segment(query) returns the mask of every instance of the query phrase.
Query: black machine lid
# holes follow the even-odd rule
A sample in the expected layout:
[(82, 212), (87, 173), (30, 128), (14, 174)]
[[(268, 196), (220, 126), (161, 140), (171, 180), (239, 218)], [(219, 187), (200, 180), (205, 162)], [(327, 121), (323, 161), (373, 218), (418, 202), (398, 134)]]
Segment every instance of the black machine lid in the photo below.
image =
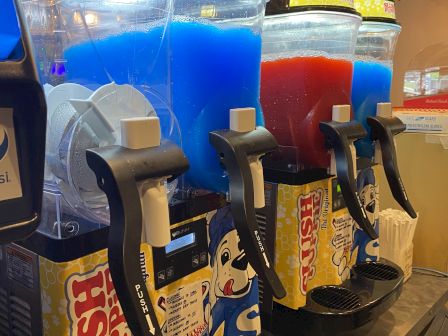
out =
[(359, 0), (355, 0), (354, 4), (356, 9), (363, 16), (363, 21), (368, 22), (376, 22), (394, 24), (399, 24), (396, 19), (395, 14), (395, 0), (374, 0), (365, 0), (361, 1)]
[(346, 13), (352, 14), (360, 16), (360, 13), (356, 11), (354, 7), (349, 4), (349, 1), (339, 0), (332, 0), (326, 1), (326, 4), (322, 5), (322, 1), (305, 0), (272, 0), (267, 3), (266, 8), (266, 15), (268, 16), (289, 13), (312, 11), (330, 11)]

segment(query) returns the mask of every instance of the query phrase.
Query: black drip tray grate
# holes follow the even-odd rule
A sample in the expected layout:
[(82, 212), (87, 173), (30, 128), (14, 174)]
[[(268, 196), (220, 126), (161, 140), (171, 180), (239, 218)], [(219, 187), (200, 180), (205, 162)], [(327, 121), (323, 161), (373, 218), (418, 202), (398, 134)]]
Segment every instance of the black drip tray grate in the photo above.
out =
[(358, 275), (374, 280), (396, 280), (399, 276), (399, 272), (394, 267), (381, 263), (371, 262), (367, 263), (361, 264), (354, 266), (354, 270)]
[(328, 308), (346, 311), (353, 310), (361, 305), (361, 301), (358, 295), (347, 289), (342, 287), (330, 286), (325, 286), (314, 289), (311, 294), (311, 298), (317, 303)]

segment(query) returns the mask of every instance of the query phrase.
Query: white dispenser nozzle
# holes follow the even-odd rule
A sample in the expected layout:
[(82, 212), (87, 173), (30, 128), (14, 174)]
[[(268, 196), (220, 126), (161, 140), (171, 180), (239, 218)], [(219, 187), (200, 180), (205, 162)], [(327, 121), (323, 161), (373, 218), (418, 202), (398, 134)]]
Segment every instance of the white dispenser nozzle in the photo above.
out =
[(251, 171), (253, 181), (254, 191), (254, 208), (259, 209), (265, 207), (264, 183), (264, 177), (262, 164), (258, 157), (254, 160), (249, 163)]
[[(377, 111), (376, 115), (385, 118), (392, 118), (392, 104), (389, 102), (385, 103), (378, 103), (377, 106)], [(382, 165), (382, 155), (381, 146), (379, 142), (380, 141), (376, 141), (374, 147), (375, 145), (374, 162), (381, 165)], [(394, 137), (395, 148), (397, 148), (395, 141)]]
[(243, 133), (248, 132), (255, 130), (256, 126), (256, 110), (253, 108), (236, 108), (230, 110), (230, 129), (234, 131)]
[[(332, 121), (341, 122), (349, 122), (351, 113), (351, 105), (334, 105), (332, 108)], [(350, 142), (349, 146), (351, 151), (355, 176), (356, 177), (357, 168), (356, 163), (356, 149), (353, 142)], [(330, 174), (337, 176), (336, 165), (336, 161), (334, 151), (331, 151), (331, 157)]]
[[(168, 245), (171, 240), (169, 213), (167, 190), (165, 185), (166, 177), (164, 178), (140, 182), (139, 188), (141, 200), (143, 220), (142, 233), (142, 241), (148, 243), (152, 246), (161, 247)], [(139, 118), (121, 119), (121, 140), (122, 146), (132, 149), (140, 149), (160, 146), (160, 141), (161, 135), (159, 118), (155, 117), (143, 117)]]
[(145, 148), (156, 147), (160, 146), (161, 133), (160, 126), (160, 122), (158, 117), (141, 117), (137, 118), (121, 119), (121, 146), (132, 149), (140, 149)]
[[(230, 110), (230, 129), (237, 132), (249, 132), (255, 130), (256, 126), (256, 110), (253, 108), (238, 108)], [(254, 207), (258, 209), (265, 207), (264, 182), (263, 168), (259, 156), (253, 156), (248, 158), (251, 172), (254, 192)]]

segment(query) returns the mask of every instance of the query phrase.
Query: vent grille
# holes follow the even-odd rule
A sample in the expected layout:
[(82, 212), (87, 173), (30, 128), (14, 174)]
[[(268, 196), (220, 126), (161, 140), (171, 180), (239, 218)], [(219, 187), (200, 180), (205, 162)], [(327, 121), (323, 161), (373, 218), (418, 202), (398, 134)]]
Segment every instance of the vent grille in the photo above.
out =
[(10, 315), (11, 331), (11, 335), (24, 336), (32, 336), (31, 310), (30, 305), (25, 301), (16, 296), (12, 295), (10, 297)]
[(358, 295), (345, 288), (341, 287), (329, 286), (324, 287), (320, 287), (315, 289), (311, 292), (311, 298), (317, 303), (328, 308), (339, 310), (348, 311), (355, 309), (361, 305), (361, 301)]
[(399, 276), (398, 270), (391, 266), (385, 264), (374, 262), (368, 262), (370, 263), (365, 263), (354, 266), (354, 271), (359, 275), (368, 278), (368, 279), (384, 281), (397, 279)]
[(9, 329), (8, 306), (8, 296), (6, 291), (4, 288), (0, 288), (0, 334), (1, 336), (5, 336), (9, 335)]

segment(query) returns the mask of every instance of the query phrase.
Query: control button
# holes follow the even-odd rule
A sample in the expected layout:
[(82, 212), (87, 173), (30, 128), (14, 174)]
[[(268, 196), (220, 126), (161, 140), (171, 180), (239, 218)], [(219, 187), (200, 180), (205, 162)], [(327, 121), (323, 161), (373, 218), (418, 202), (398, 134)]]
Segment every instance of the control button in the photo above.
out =
[(165, 282), (166, 278), (165, 272), (164, 270), (157, 273), (157, 280), (159, 284)]
[(199, 255), (196, 255), (192, 257), (192, 267), (198, 267), (199, 265)]
[(207, 252), (202, 252), (200, 255), (200, 264), (205, 264), (207, 261)]
[(167, 279), (171, 279), (174, 275), (174, 268), (175, 267), (172, 266), (168, 267), (166, 271)]

